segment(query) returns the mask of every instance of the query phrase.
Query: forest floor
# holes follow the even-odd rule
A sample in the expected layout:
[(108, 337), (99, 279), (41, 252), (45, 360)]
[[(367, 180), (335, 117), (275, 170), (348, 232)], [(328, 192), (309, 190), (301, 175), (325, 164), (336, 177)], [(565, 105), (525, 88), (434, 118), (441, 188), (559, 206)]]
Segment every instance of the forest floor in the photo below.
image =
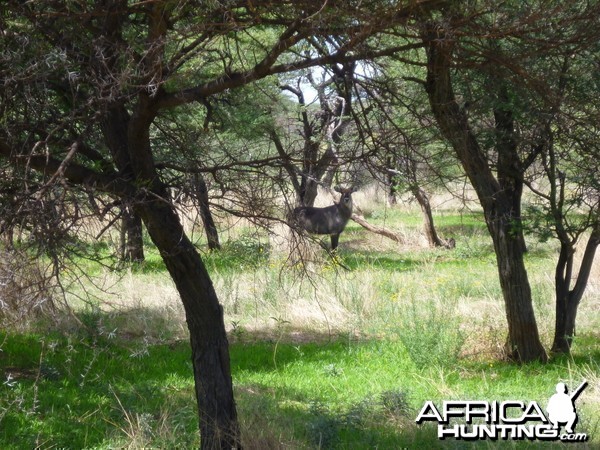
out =
[[(240, 223), (221, 232), (223, 250), (209, 253), (200, 235), (195, 237), (222, 303), (229, 332), (232, 371), (245, 448), (510, 448), (517, 447), (562, 448), (563, 443), (530, 439), (466, 440), (449, 437), (439, 440), (436, 420), (415, 421), (429, 400), (441, 410), (444, 401), (473, 402), (537, 402), (543, 412), (559, 381), (574, 389), (585, 379), (589, 385), (575, 401), (579, 418), (575, 432), (587, 434), (587, 441), (572, 445), (578, 448), (600, 448), (600, 266), (597, 262), (580, 309), (572, 355), (555, 357), (547, 364), (515, 365), (502, 357), (507, 327), (492, 246), (480, 212), (437, 209), (435, 219), (440, 235), (457, 240), (455, 249), (431, 249), (422, 245), (420, 213), (412, 209), (377, 207), (365, 213), (368, 221), (394, 230), (405, 237), (401, 244), (368, 232), (352, 221), (341, 237), (339, 252), (334, 259), (314, 243), (305, 264), (291, 265), (283, 233), (278, 238)], [(81, 292), (73, 291), (71, 302), (79, 322), (67, 315), (0, 332), (0, 449), (41, 448), (191, 448), (199, 445), (191, 361), (184, 315), (175, 289), (153, 245), (146, 242), (146, 263), (117, 273), (91, 262), (86, 270), (96, 286), (86, 285), (88, 301), (78, 301)], [(550, 347), (554, 323), (553, 271), (557, 255), (554, 243), (540, 243), (531, 237), (526, 261), (542, 343)], [(514, 404), (507, 414), (518, 417), (524, 412)], [(465, 417), (452, 417), (448, 426), (465, 423)]]

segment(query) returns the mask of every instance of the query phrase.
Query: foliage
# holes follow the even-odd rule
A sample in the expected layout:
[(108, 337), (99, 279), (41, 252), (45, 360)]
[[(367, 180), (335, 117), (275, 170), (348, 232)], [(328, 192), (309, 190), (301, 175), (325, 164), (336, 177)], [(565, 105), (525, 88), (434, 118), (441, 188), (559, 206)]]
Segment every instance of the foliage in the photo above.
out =
[[(420, 299), (412, 298), (398, 324), (397, 332), (398, 336), (417, 367), (423, 368), (435, 366), (448, 367), (455, 365), (464, 344), (464, 339), (460, 326), (460, 318), (453, 310), (457, 307), (448, 301), (444, 302), (437, 302), (431, 299)], [(456, 296), (448, 296), (445, 298), (452, 298)]]

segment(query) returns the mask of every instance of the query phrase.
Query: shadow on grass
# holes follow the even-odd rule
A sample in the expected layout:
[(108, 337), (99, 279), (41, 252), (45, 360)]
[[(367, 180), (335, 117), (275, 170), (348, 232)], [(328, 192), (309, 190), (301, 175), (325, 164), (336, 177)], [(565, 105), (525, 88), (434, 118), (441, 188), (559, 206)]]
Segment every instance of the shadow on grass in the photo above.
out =
[[(302, 442), (310, 448), (377, 448), (386, 449), (409, 448), (448, 449), (480, 448), (482, 444), (486, 448), (531, 448), (563, 448), (563, 444), (538, 441), (514, 442), (510, 440), (478, 442), (448, 439), (444, 441), (438, 440), (436, 427), (430, 424), (416, 425), (414, 421), (423, 400), (410, 398), (412, 393), (399, 386), (407, 386), (406, 379), (399, 379), (391, 390), (378, 393), (377, 388), (357, 398), (353, 396), (346, 402), (330, 398), (327, 393), (322, 395), (318, 388), (308, 389), (301, 379), (286, 379), (286, 372), (294, 374), (294, 364), (301, 361), (307, 377), (312, 365), (322, 366), (321, 377), (326, 379), (321, 385), (315, 377), (315, 383), (325, 387), (330, 382), (350, 376), (348, 367), (336, 374), (330, 369), (347, 356), (347, 345), (341, 341), (319, 346), (308, 344), (300, 346), (280, 345), (277, 365), (273, 363), (273, 349), (261, 343), (234, 346), (232, 353), (233, 372), (238, 374), (236, 394), (245, 433), (252, 442), (251, 448), (289, 448), (290, 442), (282, 442), (282, 436), (292, 436), (295, 444)], [(521, 392), (513, 392), (515, 381), (522, 377), (533, 377), (549, 372), (562, 372), (565, 366), (563, 359), (545, 365), (533, 364), (522, 366), (501, 362), (497, 367), (499, 380), (508, 390), (506, 395), (516, 394), (519, 398), (533, 398), (530, 384), (519, 385)], [(455, 374), (447, 379), (454, 386), (461, 386), (463, 375)], [(267, 382), (247, 381), (258, 375), (266, 375)], [(469, 368), (480, 375), (488, 369), (476, 365)], [(358, 346), (373, 346), (376, 341), (366, 341)], [(438, 403), (440, 398), (430, 398)], [(343, 381), (337, 389), (343, 389)], [(589, 356), (596, 359), (597, 353)], [(275, 434), (266, 431), (278, 430)], [(552, 390), (553, 384), (547, 385)], [(272, 379), (277, 375), (278, 381)]]
[(236, 388), (237, 403), (240, 412), (243, 440), (246, 447), (272, 449), (278, 448), (353, 449), (377, 448), (382, 449), (421, 448), (442, 448), (438, 443), (435, 428), (428, 426), (418, 427), (413, 424), (413, 413), (410, 409), (398, 408), (387, 400), (393, 394), (366, 397), (341, 408), (334, 408), (315, 398), (309, 398), (303, 393), (291, 388), (278, 389), (276, 393), (268, 386), (257, 384), (247, 384)]
[[(29, 336), (0, 336), (2, 344), (1, 372), (10, 382), (1, 386), (0, 447), (4, 449), (36, 448), (41, 441), (47, 447), (80, 448), (148, 447), (163, 448), (198, 448), (197, 419), (189, 345), (185, 342), (144, 347), (139, 343), (116, 340), (100, 342), (54, 336)], [(324, 404), (322, 398), (291, 388), (263, 385), (250, 381), (236, 380), (236, 392), (247, 439), (256, 442), (259, 424), (262, 435), (270, 436), (261, 448), (278, 448), (267, 443), (291, 442), (293, 447), (313, 448), (352, 447), (351, 442), (361, 442), (360, 449), (376, 445), (380, 448), (397, 448), (400, 432), (394, 424), (394, 418), (382, 425), (382, 416), (390, 414), (380, 400), (367, 399), (340, 410)], [(320, 345), (281, 345), (275, 357), (273, 345), (266, 343), (232, 345), (232, 369), (234, 374), (263, 372), (275, 377), (284, 376), (277, 369), (301, 360), (305, 364), (317, 363), (326, 367), (338, 359), (344, 344)], [(174, 430), (174, 434), (164, 435), (162, 430)]]
[[(190, 349), (187, 340), (156, 344), (145, 335), (135, 336), (100, 330), (99, 325), (126, 321), (130, 316), (109, 317), (101, 313), (88, 318), (90, 331), (58, 335), (0, 335), (0, 374), (4, 382), (0, 387), (0, 449), (36, 448), (42, 441), (46, 447), (82, 448), (146, 447), (163, 448), (197, 448), (199, 443)], [(263, 332), (247, 332), (242, 341), (232, 343), (230, 350), (232, 370), (244, 437), (248, 448), (470, 448), (462, 441), (438, 441), (435, 427), (415, 425), (414, 419), (427, 393), (417, 393), (418, 385), (406, 356), (396, 343), (373, 339), (342, 338), (311, 332), (289, 341), (274, 339)], [(517, 387), (525, 397), (532, 395), (530, 382), (518, 384), (520, 379), (531, 380), (540, 374), (544, 376), (542, 386), (552, 388), (556, 375), (564, 376), (566, 366), (591, 367), (596, 372), (600, 358), (596, 336), (581, 336), (575, 344), (573, 357), (558, 356), (548, 364), (520, 366), (500, 362), (490, 369), (487, 363), (465, 362), (460, 374), (452, 370), (445, 380), (453, 390), (472, 383), (471, 395), (481, 395), (481, 373), (495, 376), (495, 385), (505, 386), (507, 394), (515, 395)], [(518, 446), (552, 448), (551, 444), (522, 442)], [(513, 442), (487, 443), (492, 447), (513, 448)], [(160, 324), (160, 318), (148, 318), (149, 311), (141, 311), (153, 325)]]
[[(380, 387), (365, 385), (358, 387), (359, 379), (370, 373), (372, 377), (374, 367), (359, 367), (366, 358), (375, 366), (384, 360), (389, 349), (380, 349), (378, 340), (343, 341), (339, 340), (321, 344), (305, 343), (300, 345), (258, 342), (233, 345), (231, 349), (232, 370), (236, 379), (236, 394), (246, 438), (250, 440), (250, 448), (295, 448), (301, 443), (301, 448), (380, 448), (384, 449), (411, 448), (436, 448), (437, 437), (433, 428), (414, 426), (415, 410), (410, 404), (409, 395), (400, 386), (406, 381), (392, 377), (392, 389), (382, 392)], [(292, 437), (290, 442), (283, 442), (281, 436)], [(276, 436), (264, 430), (277, 430)], [(345, 390), (350, 384), (355, 389)]]
[[(0, 360), (0, 373), (7, 382), (0, 386), (0, 449), (39, 448), (41, 441), (45, 447), (80, 448), (126, 446), (124, 442), (138, 439), (141, 446), (150, 445), (142, 440), (151, 437), (146, 430), (160, 427), (160, 420), (178, 422), (169, 424), (181, 431), (180, 443), (185, 447), (197, 445), (197, 417), (190, 395), (193, 391), (191, 373), (190, 352), (187, 344), (149, 346), (141, 342), (65, 337), (57, 334), (41, 336), (30, 335), (0, 336), (3, 356)], [(154, 445), (161, 446), (160, 440)]]
[(378, 270), (396, 271), (408, 271), (417, 269), (422, 263), (422, 261), (408, 258), (400, 254), (395, 255), (385, 254), (378, 254), (373, 252), (357, 250), (347, 250), (340, 252), (340, 256), (343, 263), (351, 270), (364, 269), (368, 267)]

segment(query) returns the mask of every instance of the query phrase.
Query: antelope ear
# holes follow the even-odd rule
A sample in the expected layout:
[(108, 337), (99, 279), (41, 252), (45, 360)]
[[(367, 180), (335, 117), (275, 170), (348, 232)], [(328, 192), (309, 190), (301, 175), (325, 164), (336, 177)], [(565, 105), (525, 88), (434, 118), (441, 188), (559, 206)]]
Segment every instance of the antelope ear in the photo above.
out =
[(358, 187), (354, 186), (351, 188), (351, 193), (353, 193), (358, 191)]
[(334, 189), (336, 192), (342, 193), (342, 190), (339, 186), (335, 186)]

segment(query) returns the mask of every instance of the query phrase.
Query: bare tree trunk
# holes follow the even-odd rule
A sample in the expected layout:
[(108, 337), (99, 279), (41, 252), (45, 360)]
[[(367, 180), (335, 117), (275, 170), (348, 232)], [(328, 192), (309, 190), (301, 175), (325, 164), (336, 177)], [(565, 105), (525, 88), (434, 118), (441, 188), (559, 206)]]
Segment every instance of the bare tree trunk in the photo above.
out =
[(219, 250), (221, 247), (219, 240), (218, 232), (210, 209), (208, 191), (206, 183), (202, 174), (199, 173), (194, 175), (194, 190), (198, 203), (200, 215), (202, 220), (207, 239), (209, 250)]
[(145, 260), (143, 238), (143, 233), (142, 220), (134, 210), (130, 208), (126, 208), (123, 219), (123, 223), (122, 225), (125, 231), (125, 245), (123, 255), (123, 260), (136, 263), (140, 263)]
[(486, 157), (469, 125), (466, 113), (458, 105), (453, 90), (450, 72), (453, 44), (453, 40), (445, 35), (443, 29), (431, 26), (425, 39), (427, 47), (427, 77), (426, 88), (433, 112), (443, 134), (452, 145), (477, 194), (484, 211), (485, 220), (494, 245), (508, 324), (507, 350), (510, 357), (521, 362), (540, 360), (547, 361), (547, 355), (541, 343), (533, 308), (530, 286), (523, 259), (524, 247), (519, 211), (513, 207), (520, 203), (520, 194), (518, 174), (513, 171), (520, 166), (517, 154), (507, 145), (499, 145), (499, 150), (508, 152), (499, 157), (498, 167), (499, 179), (495, 178)]
[[(296, 168), (274, 129), (269, 133), (284, 163), (284, 168), (290, 177), (296, 194), (296, 206), (313, 206), (317, 196), (319, 184), (330, 188), (337, 170), (339, 162), (336, 146), (340, 144), (346, 128), (350, 121), (348, 117), (351, 109), (351, 97), (354, 68), (352, 63), (336, 69), (336, 76), (327, 82), (318, 84), (309, 76), (314, 88), (318, 93), (320, 101), (320, 110), (316, 121), (310, 121), (304, 97), (301, 89), (287, 85), (282, 88), (296, 95), (301, 106), (300, 121), (302, 128), (301, 134), (304, 142), (302, 153), (302, 167)], [(325, 92), (327, 87), (335, 84), (338, 97), (331, 102)], [(319, 157), (321, 145), (324, 139), (328, 140), (326, 151)], [(330, 83), (335, 79), (344, 81), (340, 84)]]
[(555, 329), (553, 344), (551, 349), (552, 353), (570, 353), (571, 345), (575, 335), (577, 310), (589, 279), (597, 247), (600, 243), (600, 231), (597, 227), (589, 237), (574, 288), (570, 290), (570, 284), (572, 279), (574, 247), (571, 243), (561, 243), (561, 249), (555, 272), (555, 284), (556, 306)]
[(355, 213), (352, 213), (351, 219), (369, 231), (386, 237), (394, 241), (399, 243), (403, 243), (404, 239), (402, 235), (386, 228), (374, 225), (367, 222), (363, 216)]
[(419, 204), (423, 214), (424, 224), (424, 230), (430, 247), (444, 247), (446, 245), (439, 237), (435, 228), (431, 207), (428, 195), (424, 190), (414, 184), (411, 188), (411, 192)]
[(179, 217), (170, 201), (165, 187), (159, 179), (153, 160), (150, 144), (150, 127), (155, 115), (149, 96), (140, 94), (138, 107), (129, 124), (128, 140), (135, 181), (145, 186), (148, 194), (136, 204), (136, 210), (142, 218), (152, 240), (158, 249), (179, 293), (185, 311), (190, 337), (202, 449), (229, 449), (240, 448), (240, 433), (234, 399), (229, 357), (228, 343), (224, 323), (223, 312), (210, 277), (200, 256), (184, 232)]

